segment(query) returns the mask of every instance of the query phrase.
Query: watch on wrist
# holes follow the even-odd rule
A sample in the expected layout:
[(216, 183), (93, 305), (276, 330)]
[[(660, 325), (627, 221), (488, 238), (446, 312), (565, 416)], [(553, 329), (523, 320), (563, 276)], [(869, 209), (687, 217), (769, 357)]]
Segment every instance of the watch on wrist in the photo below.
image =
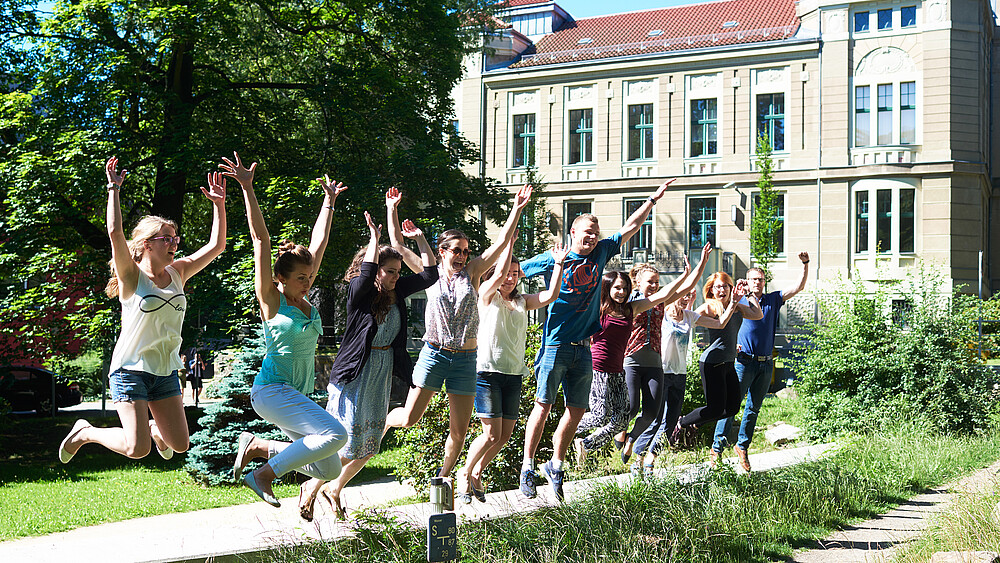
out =
[(110, 190), (117, 190), (121, 188), (118, 185), (111, 181), (109, 181), (107, 185), (107, 189)]

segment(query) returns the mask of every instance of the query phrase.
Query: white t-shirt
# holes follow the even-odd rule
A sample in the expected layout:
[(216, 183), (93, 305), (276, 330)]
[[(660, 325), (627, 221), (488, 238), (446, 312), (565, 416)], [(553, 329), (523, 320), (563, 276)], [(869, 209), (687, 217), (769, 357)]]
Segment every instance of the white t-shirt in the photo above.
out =
[(693, 311), (683, 310), (683, 320), (674, 321), (668, 311), (664, 316), (662, 327), (661, 344), (661, 354), (664, 373), (683, 374), (687, 373), (687, 364), (689, 347), (695, 324), (701, 315)]
[(526, 375), (528, 371), (524, 359), (526, 337), (528, 320), (524, 297), (519, 295), (511, 301), (505, 301), (497, 290), (489, 305), (484, 305), (480, 299), (478, 304), (480, 321), (478, 331), (477, 371), (495, 372), (510, 375)]
[(164, 270), (169, 274), (171, 281), (166, 288), (159, 288), (147, 276), (140, 272), (135, 292), (126, 300), (119, 297), (122, 304), (122, 328), (114, 350), (110, 367), (111, 373), (121, 368), (149, 373), (160, 376), (168, 376), (182, 367), (179, 352), (182, 340), (181, 332), (186, 306), (186, 299), (179, 273), (169, 264)]

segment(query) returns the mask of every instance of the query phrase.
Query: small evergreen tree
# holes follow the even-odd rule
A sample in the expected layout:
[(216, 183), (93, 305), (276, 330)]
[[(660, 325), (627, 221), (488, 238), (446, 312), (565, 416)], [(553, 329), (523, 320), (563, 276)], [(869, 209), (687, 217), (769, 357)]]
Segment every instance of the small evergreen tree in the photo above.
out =
[(265, 352), (264, 338), (259, 326), (254, 337), (246, 340), (235, 358), (231, 372), (218, 384), (218, 392), (223, 400), (206, 407), (204, 415), (197, 421), (201, 429), (191, 436), (191, 447), (186, 457), (186, 469), (195, 480), (205, 485), (218, 485), (232, 482), (232, 468), (236, 453), (236, 443), (241, 432), (245, 430), (267, 439), (288, 439), (277, 427), (259, 417), (252, 408), (250, 401), (250, 391), (254, 378), (260, 370)]
[(756, 186), (759, 193), (753, 205), (750, 233), (750, 252), (755, 266), (760, 267), (765, 273), (765, 277), (768, 282), (773, 278), (769, 267), (778, 253), (778, 232), (782, 224), (778, 217), (778, 195), (774, 189), (772, 151), (769, 136), (765, 133), (757, 137), (756, 154), (759, 176)]

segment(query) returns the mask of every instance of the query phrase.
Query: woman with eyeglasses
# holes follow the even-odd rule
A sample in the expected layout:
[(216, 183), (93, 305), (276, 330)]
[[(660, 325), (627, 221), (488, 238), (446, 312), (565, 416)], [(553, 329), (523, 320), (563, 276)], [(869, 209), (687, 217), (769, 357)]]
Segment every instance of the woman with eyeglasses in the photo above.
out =
[(447, 230), (438, 237), (438, 280), (426, 290), (425, 327), (424, 344), (414, 368), (413, 385), (405, 405), (389, 412), (385, 427), (412, 427), (420, 420), (434, 394), (443, 388), (447, 389), (449, 405), (449, 434), (446, 442), (444, 460), (437, 476), (448, 478), (462, 449), (471, 420), (477, 388), (477, 372), (478, 292), (483, 274), (496, 263), (502, 251), (513, 238), (520, 215), (530, 198), (532, 187), (525, 184), (516, 194), (509, 216), (496, 241), (480, 256), (471, 257), (468, 237), (458, 229)]
[(111, 274), (106, 290), (108, 297), (118, 298), (122, 306), (122, 327), (112, 356), (109, 379), (112, 396), (122, 427), (98, 428), (83, 419), (78, 420), (60, 445), (57, 456), (62, 463), (68, 463), (85, 443), (95, 443), (133, 459), (145, 457), (153, 445), (164, 459), (170, 459), (174, 453), (187, 451), (189, 444), (189, 434), (177, 372), (182, 366), (180, 355), (181, 330), (186, 308), (185, 282), (205, 267), (224, 250), (226, 237), (225, 180), (220, 173), (208, 173), (208, 188), (200, 188), (213, 205), (213, 224), (209, 242), (191, 255), (174, 260), (180, 242), (176, 222), (157, 216), (144, 216), (133, 229), (131, 239), (125, 238), (118, 194), (127, 171), (117, 172), (118, 158), (112, 157), (105, 163), (108, 197), (107, 210), (107, 227), (112, 249)]

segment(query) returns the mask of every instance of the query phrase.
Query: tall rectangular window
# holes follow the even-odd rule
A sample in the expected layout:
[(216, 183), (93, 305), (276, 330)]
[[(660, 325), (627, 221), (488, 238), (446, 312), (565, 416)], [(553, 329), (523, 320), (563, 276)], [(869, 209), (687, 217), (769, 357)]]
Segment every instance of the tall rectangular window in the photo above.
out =
[(892, 116), (893, 102), (893, 84), (883, 84), (878, 86), (878, 104), (877, 108), (878, 132), (877, 145), (890, 145), (893, 141), (893, 120)]
[(877, 13), (878, 29), (883, 30), (892, 29), (892, 9), (879, 9)]
[(912, 144), (916, 142), (916, 91), (915, 82), (905, 82), (900, 84), (900, 144)]
[[(632, 238), (627, 241), (624, 254), (626, 258), (631, 258), (634, 250), (652, 250), (652, 243), (653, 213), (648, 213), (646, 219), (636, 234)], [(623, 215), (622, 220), (623, 224), (628, 218), (646, 202), (646, 199), (627, 199), (623, 201)]]
[(905, 6), (900, 9), (901, 25), (903, 28), (916, 26), (916, 6)]
[(876, 248), (878, 252), (889, 252), (893, 250), (892, 229), (892, 190), (888, 189), (880, 189), (876, 191)]
[(574, 220), (581, 215), (591, 213), (592, 204), (588, 201), (581, 202), (579, 201), (568, 201), (564, 203), (564, 220), (566, 241), (570, 240), (570, 232)]
[(772, 150), (779, 151), (784, 150), (784, 94), (780, 93), (773, 94), (762, 94), (757, 96), (757, 136), (767, 135), (770, 141)]
[(865, 11), (859, 11), (854, 14), (854, 32), (865, 32), (869, 31), (869, 12)]
[(868, 203), (869, 195), (867, 191), (860, 191), (856, 193), (855, 212), (855, 222), (856, 239), (855, 252), (862, 253), (868, 251), (868, 242), (869, 222)]
[(708, 198), (690, 198), (688, 215), (689, 249), (695, 251), (700, 250), (706, 242), (711, 242), (714, 248), (716, 244), (716, 197)]
[(899, 189), (899, 252), (913, 253), (915, 249), (915, 189)]
[(870, 142), (870, 86), (856, 86), (855, 105), (855, 147), (861, 147), (868, 146)]
[(690, 154), (692, 157), (717, 154), (717, 102), (716, 98), (692, 100), (691, 107), (691, 150)]
[(653, 159), (653, 137), (654, 133), (653, 118), (653, 104), (628, 105), (628, 160)]
[(568, 164), (575, 164), (585, 162), (592, 162), (593, 122), (593, 110), (589, 109), (569, 110), (569, 155)]
[(513, 137), (512, 141), (513, 149), (513, 158), (512, 163), (513, 167), (534, 166), (535, 137), (535, 114), (520, 114), (513, 116)]
[[(777, 208), (775, 219), (778, 223), (774, 234), (775, 248), (779, 254), (784, 254), (784, 243), (785, 203), (783, 193), (776, 194)], [(760, 194), (756, 192), (753, 196), (753, 206), (750, 213), (755, 213), (759, 205)], [(754, 217), (751, 214), (751, 225)]]

